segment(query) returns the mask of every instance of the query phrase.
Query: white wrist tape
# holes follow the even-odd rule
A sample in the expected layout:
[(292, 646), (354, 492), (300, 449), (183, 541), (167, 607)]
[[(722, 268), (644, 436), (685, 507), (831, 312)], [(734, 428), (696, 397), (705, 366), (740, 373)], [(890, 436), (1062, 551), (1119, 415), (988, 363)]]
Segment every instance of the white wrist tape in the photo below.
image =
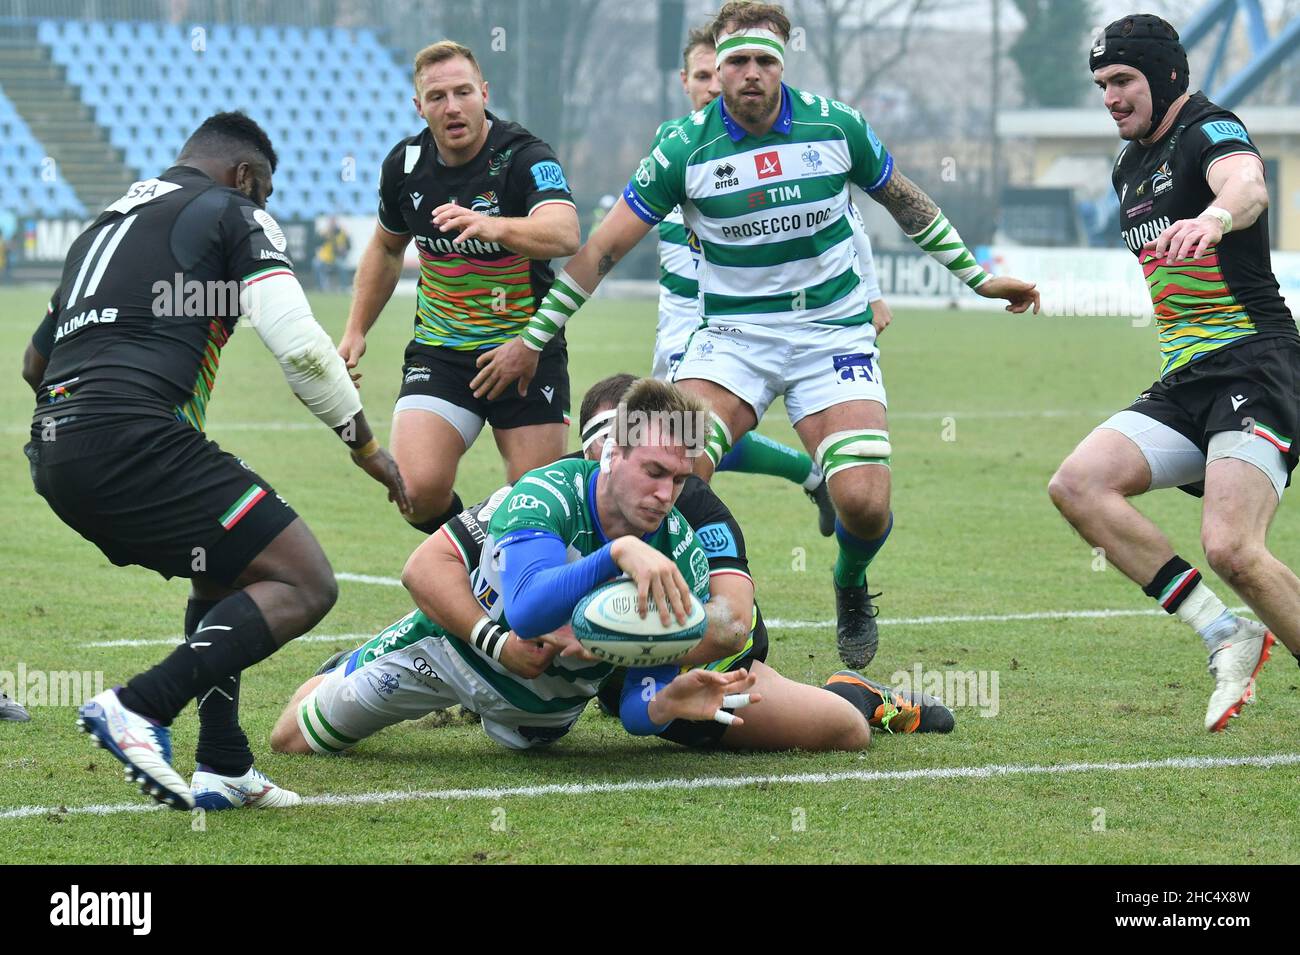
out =
[(1222, 231), (1225, 235), (1233, 230), (1233, 218), (1230, 212), (1224, 208), (1212, 205), (1204, 210), (1200, 215), (1207, 215), (1216, 219), (1221, 223)]
[(331, 428), (341, 427), (363, 409), (360, 397), (331, 339), (316, 321), (300, 284), (291, 274), (268, 276), (243, 287), (241, 305), (253, 328), (280, 364), (291, 389), (316, 417)]
[(496, 661), (499, 661), (504, 647), (508, 639), (508, 632), (485, 614), (475, 625), (470, 634), (470, 641), (472, 645)]

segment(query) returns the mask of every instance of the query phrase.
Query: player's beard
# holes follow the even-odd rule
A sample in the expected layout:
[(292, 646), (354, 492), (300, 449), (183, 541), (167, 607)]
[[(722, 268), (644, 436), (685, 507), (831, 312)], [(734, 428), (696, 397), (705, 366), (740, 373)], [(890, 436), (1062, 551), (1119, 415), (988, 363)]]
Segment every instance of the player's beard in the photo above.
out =
[(747, 123), (756, 124), (761, 122), (774, 112), (779, 102), (781, 91), (779, 85), (771, 94), (759, 100), (752, 100), (739, 97), (734, 101), (723, 94), (724, 101), (728, 111), (731, 115)]

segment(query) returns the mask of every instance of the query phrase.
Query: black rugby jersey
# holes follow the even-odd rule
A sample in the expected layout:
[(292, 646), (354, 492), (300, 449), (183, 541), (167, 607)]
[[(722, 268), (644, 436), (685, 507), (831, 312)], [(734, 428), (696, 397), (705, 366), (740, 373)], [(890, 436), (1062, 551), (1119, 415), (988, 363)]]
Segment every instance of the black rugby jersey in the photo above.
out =
[(497, 243), (472, 239), (460, 246), (452, 244), (458, 232), (442, 232), (432, 221), (433, 210), (449, 201), (487, 215), (522, 218), (547, 203), (574, 204), (565, 175), (549, 146), (516, 123), (501, 120), (488, 113), (491, 124), (484, 147), (469, 163), (449, 168), (438, 159), (435, 142), (429, 129), (398, 143), (383, 162), (379, 190), (378, 221), (387, 232), (414, 236), (420, 267), (413, 338), (420, 344), (472, 351), (497, 346), (520, 334), (555, 278), (549, 260), (530, 259)]
[(136, 182), (73, 242), (47, 316), (32, 342), (49, 359), (34, 414), (34, 426), (49, 417), (79, 429), (106, 415), (174, 416), (202, 431), (223, 345), (234, 331), (241, 313), (240, 286), (279, 274), (293, 274), (284, 233), (271, 215), (235, 189), (224, 187), (192, 166), (174, 166), (157, 178)]
[(1169, 263), (1141, 249), (1175, 221), (1198, 217), (1215, 198), (1206, 180), (1211, 166), (1220, 159), (1240, 154), (1259, 155), (1239, 117), (1215, 105), (1199, 92), (1187, 99), (1168, 134), (1149, 146), (1132, 141), (1119, 153), (1111, 180), (1120, 202), (1121, 232), (1126, 245), (1140, 261), (1152, 298), (1162, 356), (1161, 377), (1211, 352), (1243, 340), (1262, 337), (1300, 338), (1271, 271), (1266, 212), (1250, 227), (1229, 233), (1202, 257)]

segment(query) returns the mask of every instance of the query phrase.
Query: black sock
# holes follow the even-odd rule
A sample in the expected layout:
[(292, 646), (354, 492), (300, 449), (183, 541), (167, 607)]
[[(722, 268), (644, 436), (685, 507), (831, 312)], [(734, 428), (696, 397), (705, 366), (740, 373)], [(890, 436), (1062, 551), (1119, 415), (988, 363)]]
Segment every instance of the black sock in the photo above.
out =
[[(196, 761), (221, 775), (242, 776), (253, 764), (254, 758), (246, 736), (239, 725), (238, 710), (240, 675), (234, 674), (200, 692), (197, 697), (199, 724), (199, 734), (196, 755)], [(187, 642), (198, 628), (201, 621), (220, 601), (192, 599), (187, 604), (185, 631)]]
[(856, 707), (866, 720), (870, 721), (875, 715), (878, 708), (885, 702), (880, 694), (866, 686), (853, 682), (836, 682), (825, 684), (822, 688), (847, 700)]
[(118, 693), (121, 704), (130, 710), (168, 726), (188, 703), (208, 688), (268, 657), (278, 648), (257, 605), (245, 592), (239, 591), (221, 601), (203, 617), (203, 629), (194, 635), (202, 640), (190, 640), (178, 647), (164, 660), (149, 670), (131, 679)]
[(1182, 603), (1192, 592), (1201, 580), (1201, 575), (1195, 568), (1176, 554), (1159, 570), (1150, 584), (1143, 588), (1143, 592), (1157, 601), (1170, 614), (1175, 614)]
[(433, 534), (444, 524), (456, 517), (465, 508), (458, 494), (453, 490), (451, 503), (447, 511), (424, 522), (410, 522), (412, 527), (428, 535)]

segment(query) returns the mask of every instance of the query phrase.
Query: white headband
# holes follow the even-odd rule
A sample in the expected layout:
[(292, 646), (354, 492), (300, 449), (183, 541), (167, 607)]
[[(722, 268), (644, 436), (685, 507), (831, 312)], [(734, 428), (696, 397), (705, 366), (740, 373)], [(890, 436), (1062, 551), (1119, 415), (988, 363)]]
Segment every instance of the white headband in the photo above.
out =
[(610, 409), (594, 415), (584, 423), (581, 432), (582, 444), (581, 449), (585, 454), (591, 444), (599, 439), (607, 436), (612, 429), (612, 420), (617, 416), (617, 409)]
[(784, 65), (784, 42), (775, 32), (764, 28), (746, 28), (733, 33), (719, 35), (716, 42), (716, 68), (720, 69), (726, 57), (738, 51), (770, 54)]

